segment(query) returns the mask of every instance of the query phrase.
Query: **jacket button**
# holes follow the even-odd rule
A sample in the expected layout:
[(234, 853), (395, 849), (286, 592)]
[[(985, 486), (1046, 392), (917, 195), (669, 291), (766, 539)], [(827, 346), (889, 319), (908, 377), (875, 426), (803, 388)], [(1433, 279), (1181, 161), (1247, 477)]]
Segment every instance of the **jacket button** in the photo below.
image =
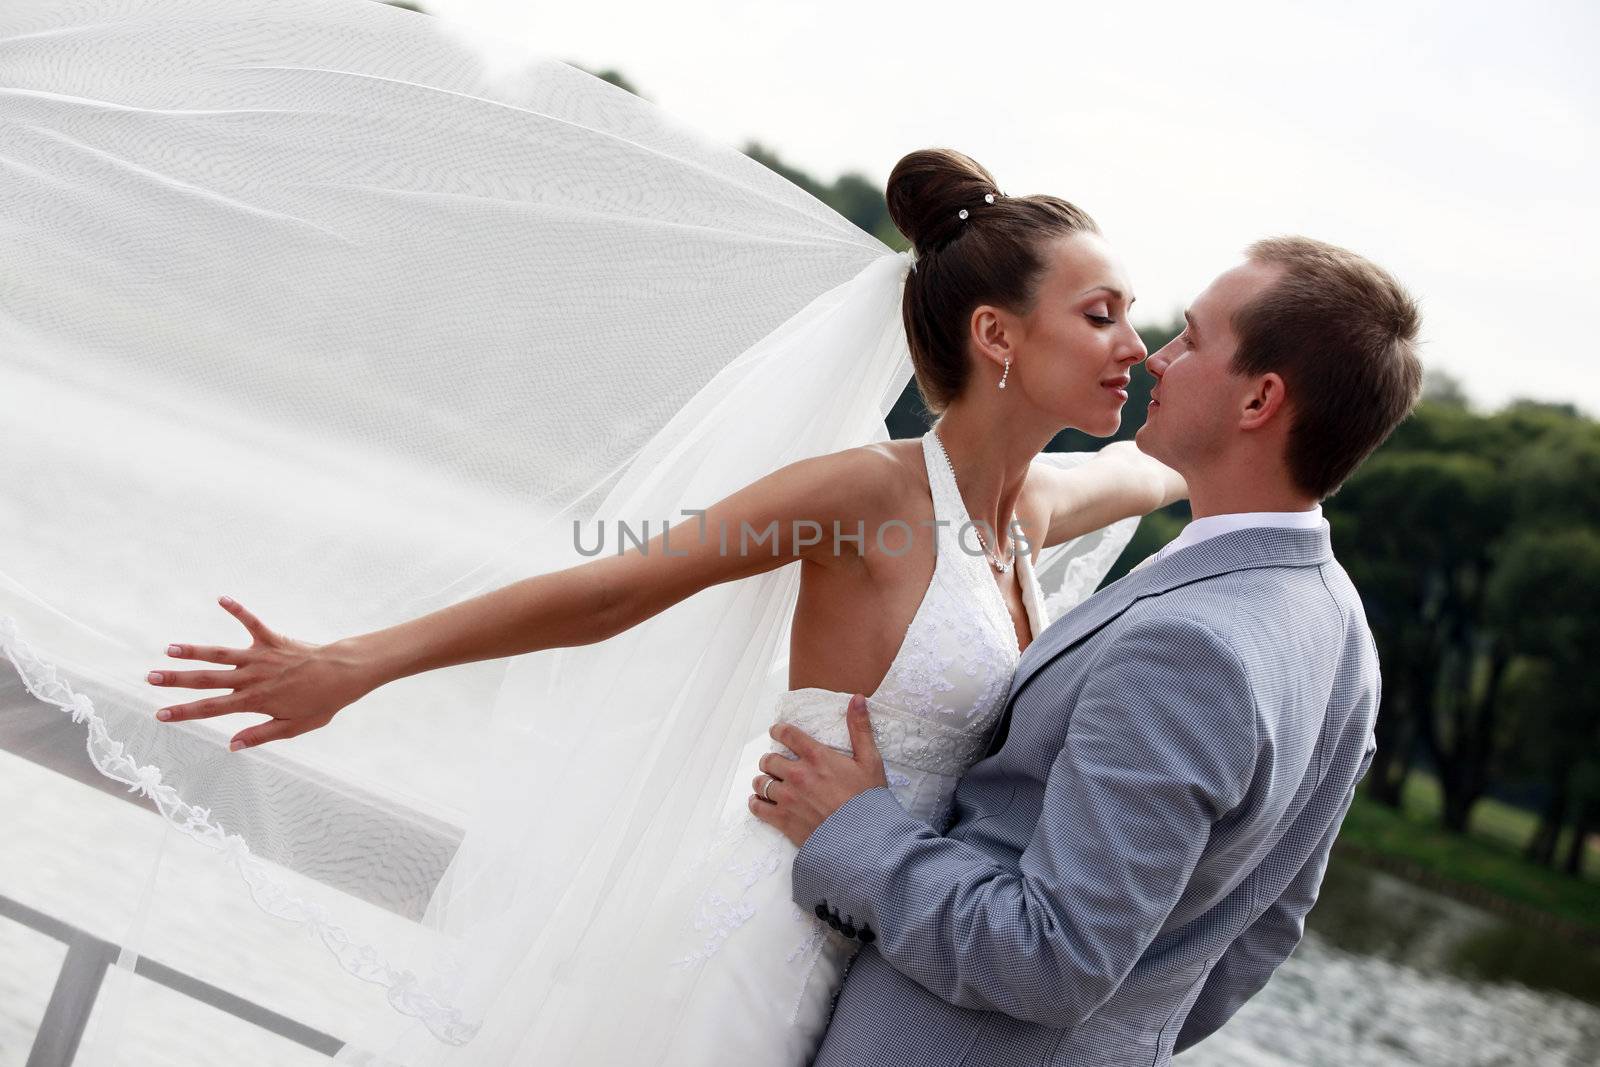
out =
[(829, 911), (826, 902), (819, 902), (814, 909), (815, 913), (819, 920), (827, 921), (829, 917)]
[(869, 925), (863, 924), (859, 934), (859, 938), (863, 944), (870, 944), (876, 940), (876, 933), (871, 929)]

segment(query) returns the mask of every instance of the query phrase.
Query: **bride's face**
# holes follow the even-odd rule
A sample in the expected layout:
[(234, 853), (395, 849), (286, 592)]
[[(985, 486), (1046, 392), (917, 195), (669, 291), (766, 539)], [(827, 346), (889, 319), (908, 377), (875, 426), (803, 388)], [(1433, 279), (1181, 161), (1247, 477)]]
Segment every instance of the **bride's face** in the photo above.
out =
[(1047, 246), (1048, 267), (1031, 312), (1021, 320), (1006, 389), (1017, 389), (1017, 398), (1057, 422), (1096, 436), (1110, 436), (1119, 428), (1132, 366), (1146, 358), (1147, 350), (1127, 316), (1135, 297), (1123, 269), (1103, 237), (1085, 232), (1058, 239)]

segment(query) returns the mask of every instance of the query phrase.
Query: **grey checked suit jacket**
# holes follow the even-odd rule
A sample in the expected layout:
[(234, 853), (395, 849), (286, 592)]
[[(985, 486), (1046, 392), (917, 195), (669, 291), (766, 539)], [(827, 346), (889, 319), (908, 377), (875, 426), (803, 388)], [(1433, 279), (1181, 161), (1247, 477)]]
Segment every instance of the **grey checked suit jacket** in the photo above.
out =
[(950, 827), (934, 827), (905, 813), (885, 788), (855, 796), (819, 827), (800, 849), (793, 867), (793, 899), (805, 909), (839, 914), (865, 944), (850, 966), (816, 1067), (1062, 1064), (1078, 1067), (1157, 1067), (1222, 1025), (1265, 982), (1296, 945), (1320, 885), (1331, 844), (1372, 757), (1380, 685), (1375, 649), (1357, 593), (1333, 556), (1326, 525), (1317, 530), (1246, 528), (1197, 543), (1108, 587), (1041, 633), (1021, 658), (992, 750), (958, 784)]

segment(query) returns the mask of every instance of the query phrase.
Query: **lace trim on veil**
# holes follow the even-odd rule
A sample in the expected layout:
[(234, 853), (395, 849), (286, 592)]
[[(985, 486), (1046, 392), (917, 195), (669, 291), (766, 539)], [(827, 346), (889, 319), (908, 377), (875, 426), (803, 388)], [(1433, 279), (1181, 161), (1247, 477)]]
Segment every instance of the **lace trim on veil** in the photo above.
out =
[[(186, 802), (175, 787), (163, 782), (161, 771), (154, 764), (141, 764), (123, 743), (114, 739), (88, 696), (75, 691), (58, 677), (56, 667), (40, 658), (23, 638), (13, 617), (0, 615), (0, 651), (8, 659), (31, 695), (68, 713), (74, 723), (86, 726), (86, 748), (93, 765), (102, 774), (153, 800), (161, 817), (180, 832), (223, 854), (242, 878), (254, 903), (267, 914), (302, 926), (326, 947), (350, 975), (385, 987), (387, 1002), (398, 1012), (421, 1020), (438, 1039), (450, 1045), (466, 1045), (478, 1028), (464, 1021), (459, 1010), (423, 988), (413, 972), (393, 967), (375, 947), (357, 940), (319, 905), (294, 895), (268, 865), (252, 854), (242, 835), (227, 833), (206, 808)], [(451, 974), (455, 960), (447, 956), (442, 968)]]

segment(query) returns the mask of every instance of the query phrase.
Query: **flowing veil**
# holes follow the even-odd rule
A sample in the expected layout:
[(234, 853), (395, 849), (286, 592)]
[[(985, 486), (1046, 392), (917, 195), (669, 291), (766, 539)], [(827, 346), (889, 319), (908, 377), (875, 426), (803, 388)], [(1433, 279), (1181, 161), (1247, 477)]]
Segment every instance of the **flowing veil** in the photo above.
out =
[[(798, 567), (706, 589), (621, 635), (595, 644), (430, 672), (384, 686), (307, 736), (230, 755), (225, 741), (254, 717), (156, 724), (154, 709), (202, 694), (148, 686), (144, 671), (168, 665), (167, 642), (249, 643), (215, 598), (230, 593), (279, 631), (316, 642), (388, 626), (517, 579), (617, 551), (622, 531), (694, 535), (693, 511), (792, 461), (887, 438), (884, 417), (910, 375), (899, 307), (908, 261), (760, 163), (685, 129), (652, 104), (563, 63), (532, 57), (515, 78), (491, 73), (445, 21), (362, 0), (7, 0), (0, 10), (0, 645), (20, 684), (0, 706), (0, 780), (22, 813), (0, 845), (0, 904), (8, 917), (47, 915), (101, 955), (81, 968), (79, 1063), (190, 1062), (172, 1031), (196, 999), (349, 1063), (569, 1063), (652, 1046), (625, 999), (649, 994), (652, 970), (628, 950), (646, 924), (677, 921), (658, 907), (660, 886), (691, 875), (782, 689)], [(1132, 521), (1043, 552), (1038, 569), (1055, 613), (1091, 592), (1132, 533)]]

